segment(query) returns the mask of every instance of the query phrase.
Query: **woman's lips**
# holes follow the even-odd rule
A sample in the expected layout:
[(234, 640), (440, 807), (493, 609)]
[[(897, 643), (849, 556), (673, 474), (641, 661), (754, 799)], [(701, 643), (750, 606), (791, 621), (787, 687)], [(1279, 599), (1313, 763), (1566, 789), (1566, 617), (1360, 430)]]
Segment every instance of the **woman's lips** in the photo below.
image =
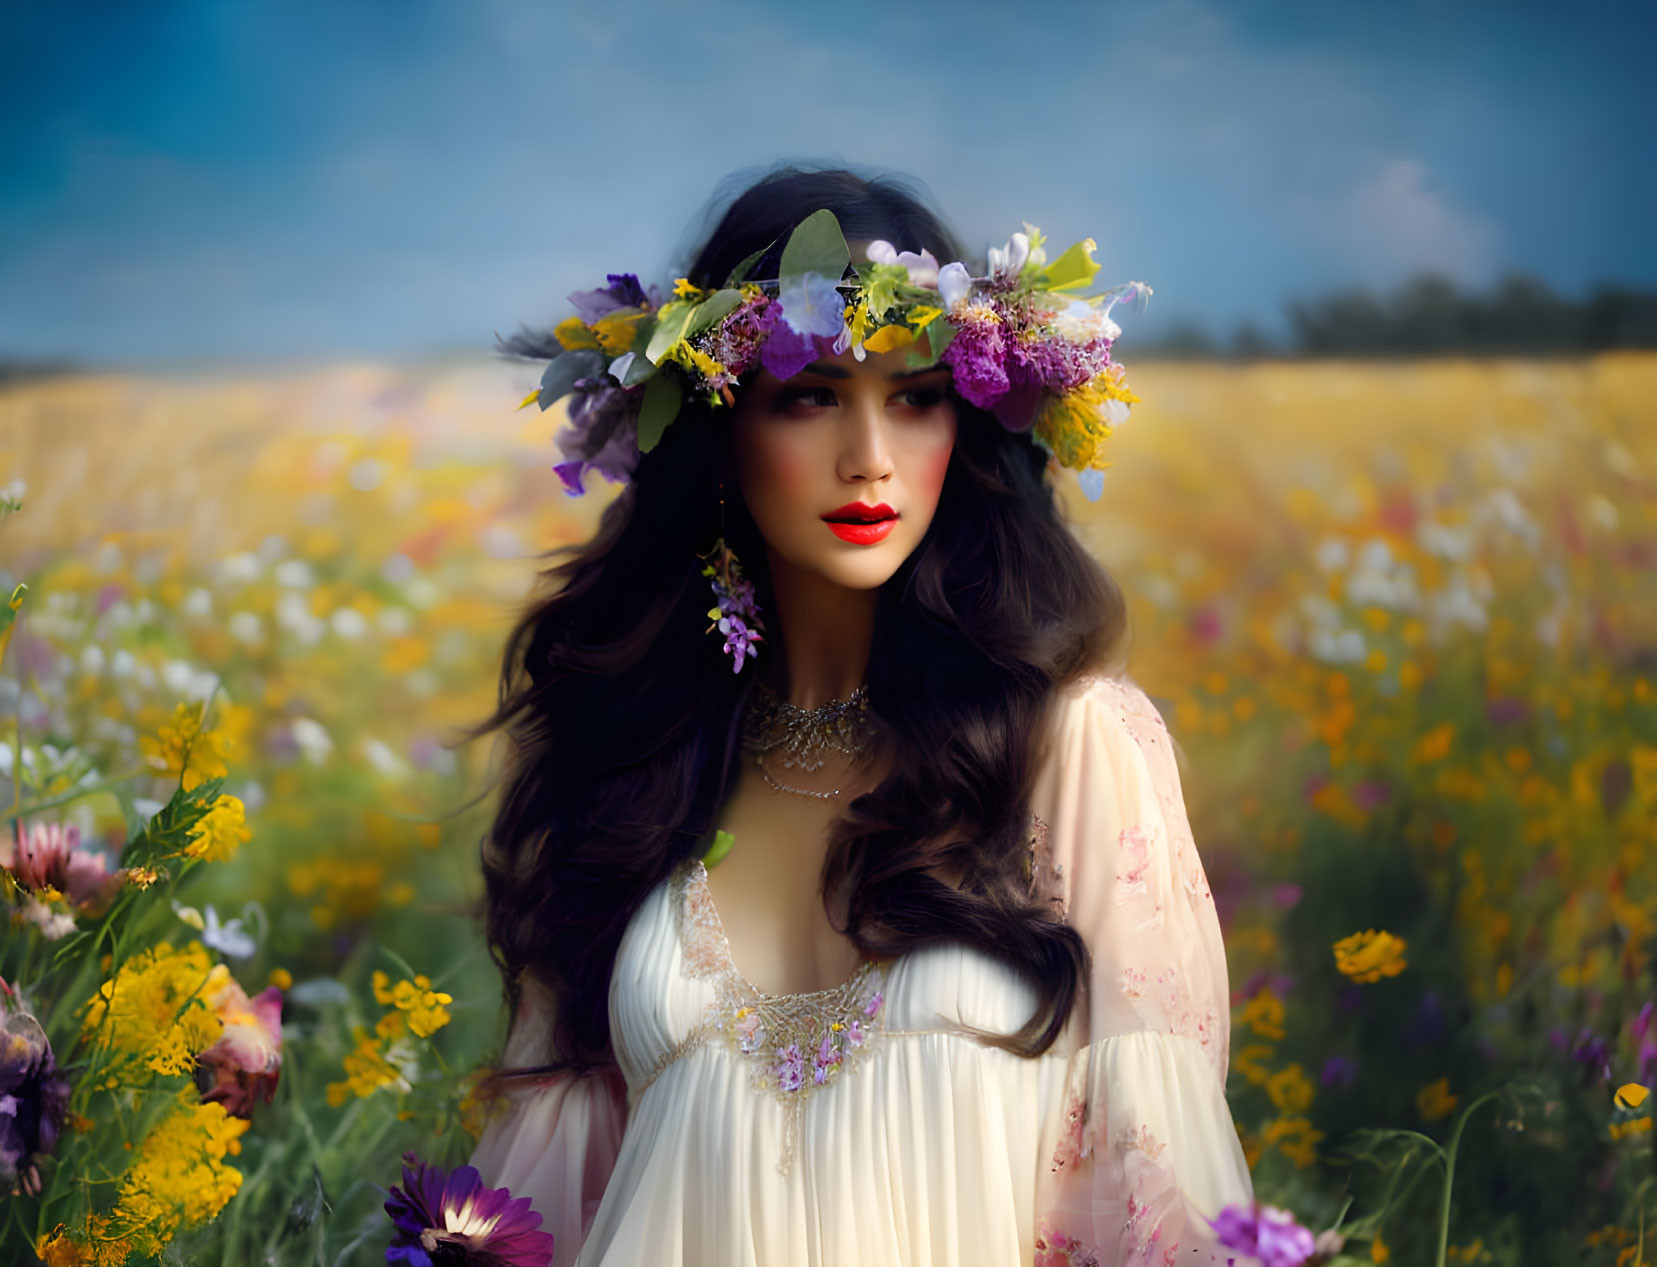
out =
[(853, 544), (868, 545), (877, 543), (889, 535), (896, 525), (898, 519), (894, 517), (870, 522), (854, 522), (826, 521), (830, 530), (839, 538)]
[(860, 503), (850, 503), (822, 517), (830, 530), (839, 538), (853, 544), (866, 545), (878, 543), (891, 533), (898, 519), (897, 512), (884, 503), (872, 506)]

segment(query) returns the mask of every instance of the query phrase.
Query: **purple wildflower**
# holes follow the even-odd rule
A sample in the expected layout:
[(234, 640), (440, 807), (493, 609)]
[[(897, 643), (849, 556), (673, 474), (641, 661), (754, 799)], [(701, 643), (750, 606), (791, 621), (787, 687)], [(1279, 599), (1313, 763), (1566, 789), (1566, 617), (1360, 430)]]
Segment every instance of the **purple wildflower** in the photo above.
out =
[(1316, 1242), (1312, 1232), (1298, 1224), (1291, 1212), (1257, 1202), (1253, 1206), (1229, 1205), (1211, 1222), (1222, 1245), (1258, 1257), (1262, 1267), (1299, 1267), (1316, 1252)]
[(0, 1191), (10, 1191), (18, 1187), (32, 1195), (41, 1189), (35, 1159), (54, 1150), (67, 1113), (70, 1090), (67, 1080), (56, 1069), (54, 1055), (47, 1036), (34, 1016), (20, 1008), (7, 986), (8, 1000), (0, 997)]
[(573, 496), (582, 493), (582, 477), (587, 469), (595, 469), (612, 482), (626, 482), (637, 465), (640, 455), (637, 444), (637, 421), (641, 394), (640, 389), (624, 389), (609, 374), (575, 380), (567, 405), (569, 425), (560, 429), (554, 440), (567, 460), (554, 468)]
[(606, 315), (619, 309), (643, 306), (648, 301), (635, 274), (607, 274), (607, 288), (573, 293), (567, 297), (583, 322), (590, 326)]
[(950, 320), (957, 326), (957, 333), (943, 353), (943, 360), (951, 367), (955, 385), (961, 396), (980, 409), (990, 409), (1009, 389), (1004, 336), (1001, 316), (992, 301), (982, 299), (966, 303), (951, 311)]
[(430, 1166), (411, 1152), (403, 1154), (403, 1187), (392, 1186), (384, 1208), (395, 1224), (396, 1232), (386, 1251), (387, 1262), (403, 1261), (421, 1267), (450, 1263), (495, 1267), (546, 1267), (552, 1260), (554, 1241), (552, 1234), (539, 1230), (543, 1215), (533, 1210), (530, 1197), (514, 1198), (508, 1188), (487, 1188), (474, 1166), (461, 1166), (450, 1172)]
[(1608, 1083), (1612, 1078), (1610, 1045), (1602, 1036), (1585, 1027), (1580, 1032), (1571, 1049), (1571, 1059), (1582, 1066), (1587, 1077)]
[(1325, 1086), (1338, 1085), (1349, 1086), (1356, 1080), (1358, 1069), (1357, 1063), (1349, 1057), (1337, 1054), (1329, 1058), (1324, 1064), (1320, 1078), (1320, 1085)]
[(745, 299), (709, 332), (695, 340), (697, 348), (725, 367), (726, 373), (708, 380), (708, 387), (715, 392), (728, 386), (760, 363), (765, 346), (779, 325), (782, 314), (781, 306), (761, 291)]
[(852, 1047), (861, 1047), (868, 1037), (861, 1019), (854, 1018), (847, 1026), (847, 1044)]
[(1391, 789), (1386, 783), (1376, 780), (1361, 780), (1353, 787), (1352, 794), (1353, 803), (1360, 809), (1366, 812), (1374, 811), (1389, 801), (1392, 795)]
[(1636, 1081), (1648, 1086), (1657, 1084), (1657, 1015), (1653, 1015), (1657, 1007), (1653, 1002), (1649, 1001), (1643, 1005), (1632, 1024), (1632, 1035), (1636, 1044), (1636, 1062), (1637, 1068)]
[(792, 1092), (801, 1088), (804, 1076), (803, 1057), (797, 1043), (792, 1043), (778, 1053), (779, 1059), (773, 1070), (777, 1076), (779, 1085), (782, 1090)]
[(884, 991), (876, 991), (864, 1008), (865, 1015), (872, 1019), (877, 1015), (884, 1001)]
[(721, 537), (714, 545), (715, 562), (703, 569), (703, 575), (710, 577), (717, 604), (710, 615), (715, 619), (706, 632), (717, 631), (725, 636), (723, 650), (733, 657), (733, 673), (739, 673), (746, 657), (755, 655), (754, 644), (763, 640), (761, 622), (752, 584), (742, 577), (734, 555)]

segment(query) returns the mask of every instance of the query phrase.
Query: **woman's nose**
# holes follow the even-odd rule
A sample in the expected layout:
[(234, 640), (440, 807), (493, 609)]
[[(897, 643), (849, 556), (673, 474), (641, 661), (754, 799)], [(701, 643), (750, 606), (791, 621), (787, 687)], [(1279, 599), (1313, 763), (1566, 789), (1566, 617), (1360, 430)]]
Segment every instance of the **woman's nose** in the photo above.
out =
[(892, 463), (882, 402), (859, 393), (842, 415), (839, 473), (843, 480), (872, 482), (888, 477), (892, 472)]

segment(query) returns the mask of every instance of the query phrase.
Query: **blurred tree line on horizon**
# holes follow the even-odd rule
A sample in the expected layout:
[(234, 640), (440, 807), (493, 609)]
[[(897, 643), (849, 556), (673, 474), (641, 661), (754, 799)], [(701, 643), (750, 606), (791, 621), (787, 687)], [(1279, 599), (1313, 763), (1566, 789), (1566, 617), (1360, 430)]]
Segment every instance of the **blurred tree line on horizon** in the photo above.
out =
[[(1287, 336), (1274, 335), (1252, 322), (1243, 321), (1225, 338), (1195, 320), (1176, 320), (1158, 337), (1132, 337), (1134, 359), (1219, 360), (1298, 358), (1539, 355), (1569, 357), (1616, 349), (1657, 348), (1657, 290), (1604, 283), (1579, 300), (1559, 295), (1540, 279), (1513, 273), (1484, 293), (1466, 291), (1445, 275), (1423, 273), (1386, 294), (1355, 286), (1285, 303)], [(95, 360), (67, 356), (12, 356), (0, 348), (0, 383), (62, 376), (107, 368)]]
[(1286, 303), (1287, 338), (1276, 338), (1246, 320), (1224, 341), (1194, 321), (1179, 323), (1158, 340), (1136, 341), (1136, 354), (1189, 359), (1288, 357), (1583, 355), (1614, 349), (1657, 348), (1657, 291), (1618, 285), (1601, 285), (1580, 300), (1561, 296), (1537, 278), (1514, 273), (1483, 293), (1466, 291), (1444, 275), (1424, 274), (1383, 295), (1359, 286)]

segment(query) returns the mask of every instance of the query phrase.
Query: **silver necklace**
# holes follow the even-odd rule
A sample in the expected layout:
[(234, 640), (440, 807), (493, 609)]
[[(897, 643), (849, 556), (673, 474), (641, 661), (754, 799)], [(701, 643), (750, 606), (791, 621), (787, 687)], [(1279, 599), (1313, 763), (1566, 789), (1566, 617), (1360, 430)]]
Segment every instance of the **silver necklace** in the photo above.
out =
[(830, 701), (813, 709), (804, 709), (781, 700), (765, 683), (757, 683), (743, 718), (743, 747), (753, 753), (765, 783), (774, 790), (827, 800), (840, 795), (841, 789), (823, 792), (793, 787), (776, 780), (764, 766), (765, 754), (781, 749), (783, 767), (816, 770), (824, 764), (824, 751), (846, 752), (854, 762), (868, 750), (873, 736), (873, 724), (868, 715), (867, 686), (860, 686), (847, 697)]

